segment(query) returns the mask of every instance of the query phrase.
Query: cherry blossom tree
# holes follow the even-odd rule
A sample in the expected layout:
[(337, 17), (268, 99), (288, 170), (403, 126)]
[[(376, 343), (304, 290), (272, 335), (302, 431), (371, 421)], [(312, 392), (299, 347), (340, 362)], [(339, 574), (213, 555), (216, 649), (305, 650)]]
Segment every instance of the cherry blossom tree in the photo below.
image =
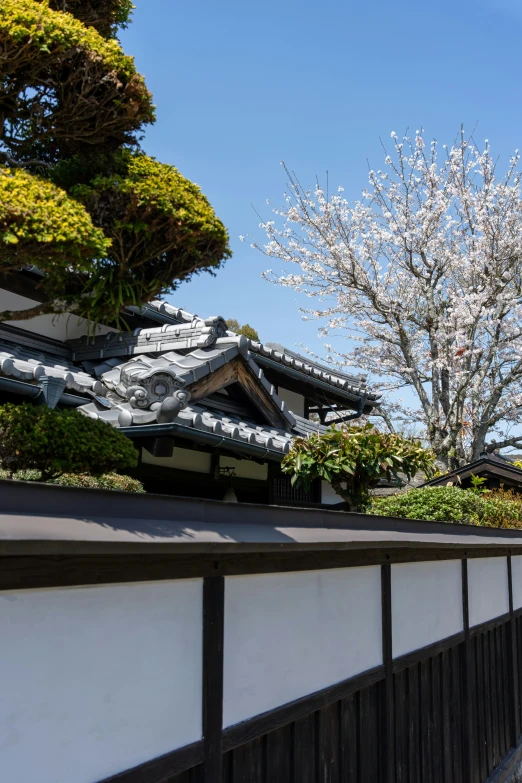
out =
[(260, 223), (268, 238), (268, 244), (252, 243), (265, 254), (291, 266), (287, 275), (267, 271), (266, 278), (316, 299), (318, 305), (303, 311), (304, 317), (321, 319), (323, 335), (344, 333), (352, 340), (344, 353), (327, 346), (329, 362), (357, 366), (386, 379), (384, 387), (391, 391), (410, 386), (419, 405), (410, 410), (395, 402), (398, 416), (421, 424), (436, 455), (448, 468), (476, 458), (482, 453), (522, 443), (517, 425), (522, 422), (522, 208), (518, 150), (510, 160), (506, 172), (499, 172), (488, 142), (480, 146), (462, 131), (451, 147), (426, 142), (422, 129), (412, 138), (392, 132), (383, 170), (369, 171), (369, 186), (358, 202), (348, 203), (341, 187), (334, 194), (319, 184), (308, 191), (288, 169), (289, 188), (283, 209), (274, 209), (274, 219)]

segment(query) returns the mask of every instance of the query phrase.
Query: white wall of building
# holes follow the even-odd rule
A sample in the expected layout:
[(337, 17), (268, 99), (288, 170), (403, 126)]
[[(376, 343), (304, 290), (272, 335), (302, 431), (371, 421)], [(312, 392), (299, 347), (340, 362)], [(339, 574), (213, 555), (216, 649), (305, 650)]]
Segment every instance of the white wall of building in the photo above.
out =
[(515, 610), (522, 607), (522, 556), (512, 556), (511, 563), (512, 561), (512, 576), (513, 598), (513, 607)]
[(202, 626), (202, 580), (193, 579), (175, 581), (68, 589), (32, 590), (0, 593), (0, 780), (9, 783), (92, 783), (201, 738)]
[(507, 566), (507, 557), (491, 557), (489, 558), (469, 558), (468, 563), (468, 589), (469, 611), (469, 623), (471, 627), (509, 612), (509, 600)]
[(338, 504), (343, 502), (343, 498), (336, 493), (328, 482), (321, 480), (321, 503), (331, 505)]
[(196, 472), (209, 474), (211, 470), (211, 454), (208, 452), (204, 452), (196, 450), (174, 447), (172, 456), (168, 457), (158, 457), (154, 456), (144, 448), (142, 450), (142, 462), (148, 464)]
[(393, 656), (398, 657), (453, 635), (463, 630), (462, 587), (462, 568), (460, 560), (441, 561), (395, 564), (391, 566), (392, 610), (392, 636)]
[(268, 477), (268, 463), (260, 463), (253, 460), (241, 459), (237, 459), (225, 456), (221, 456), (219, 461), (220, 467), (225, 467), (232, 468), (235, 476), (252, 479), (266, 481)]
[[(28, 331), (44, 337), (48, 337), (62, 342), (68, 339), (75, 339), (93, 332), (94, 328), (87, 320), (71, 314), (62, 315), (42, 315), (28, 320), (18, 321), (6, 321), (6, 323)], [(38, 302), (0, 288), (0, 310), (24, 310), (36, 306)], [(96, 334), (101, 335), (118, 330), (100, 324), (96, 328)]]
[(380, 566), (233, 577), (225, 579), (224, 696), (224, 726), (232, 725), (360, 673), (382, 663), (381, 596)]

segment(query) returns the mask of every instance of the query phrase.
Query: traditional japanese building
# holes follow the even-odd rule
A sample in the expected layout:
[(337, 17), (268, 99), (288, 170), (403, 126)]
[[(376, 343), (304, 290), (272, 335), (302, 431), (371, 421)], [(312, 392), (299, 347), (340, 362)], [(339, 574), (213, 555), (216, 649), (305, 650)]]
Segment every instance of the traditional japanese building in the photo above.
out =
[[(196, 497), (285, 504), (340, 504), (340, 499), (326, 483), (314, 485), (308, 492), (291, 486), (289, 477), (281, 473), (280, 464), (294, 437), (326, 429), (325, 421), (337, 412), (337, 421), (351, 419), (371, 412), (379, 403), (380, 394), (370, 391), (363, 376), (346, 374), (323, 366), (273, 343), (261, 344), (228, 331), (223, 317), (215, 316), (203, 318), (157, 300), (139, 309), (128, 309), (123, 314), (130, 328), (126, 333), (107, 326), (99, 326), (94, 334), (88, 323), (73, 316), (39, 316), (30, 320), (0, 324), (0, 402), (29, 400), (54, 406), (73, 406), (89, 417), (104, 419), (136, 442), (141, 457), (135, 473), (149, 491)], [(18, 279), (12, 290), (0, 289), (0, 308), (25, 309), (35, 303), (37, 277), (29, 272)]]
[(484, 453), (480, 455), (478, 459), (422, 484), (422, 486), (442, 486), (453, 485), (468, 489), (472, 486), (472, 480), (474, 476), (484, 479), (482, 486), (486, 489), (497, 489), (501, 487), (507, 490), (512, 490), (518, 494), (522, 494), (522, 470), (512, 462), (520, 459), (520, 455), (503, 455), (495, 453)]

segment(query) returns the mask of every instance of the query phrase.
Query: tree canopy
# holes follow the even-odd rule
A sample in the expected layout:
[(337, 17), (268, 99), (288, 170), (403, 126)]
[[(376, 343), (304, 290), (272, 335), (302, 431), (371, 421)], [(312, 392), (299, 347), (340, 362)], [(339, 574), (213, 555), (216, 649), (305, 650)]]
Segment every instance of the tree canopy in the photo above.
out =
[(452, 146), (440, 148), (436, 141), (427, 144), (421, 130), (412, 138), (393, 135), (383, 170), (369, 171), (369, 186), (360, 201), (349, 203), (340, 189), (332, 193), (319, 185), (307, 191), (289, 171), (290, 185), (285, 205), (263, 224), (269, 240), (265, 246), (254, 245), (269, 256), (291, 265), (290, 274), (266, 274), (271, 280), (315, 298), (318, 304), (306, 311), (310, 317), (321, 319), (323, 335), (344, 333), (353, 345), (337, 352), (327, 343), (328, 357), (333, 363), (355, 365), (374, 373), (385, 390), (412, 389), (417, 404), (407, 405), (396, 398), (393, 409), (402, 420), (417, 423), (441, 461), (451, 467), (478, 457), (483, 450), (490, 452), (522, 441), (513, 426), (522, 423), (522, 215), (520, 157), (517, 151), (502, 173), (487, 141), (482, 147), (462, 132)]
[[(117, 319), (121, 306), (140, 304), (174, 288), (178, 282), (201, 270), (215, 271), (230, 254), (226, 230), (199, 189), (173, 167), (150, 158), (139, 148), (138, 133), (155, 120), (152, 98), (131, 57), (123, 52), (116, 38), (117, 29), (128, 22), (132, 4), (127, 0), (5, 0), (0, 5), (0, 210), (0, 275), (6, 276), (30, 263), (39, 266), (47, 274), (42, 284), (47, 300), (30, 314), (69, 311), (95, 319)], [(25, 318), (22, 313), (0, 313), (0, 319)]]
[(252, 327), (248, 323), (241, 326), (237, 319), (231, 319), (226, 320), (227, 329), (239, 335), (242, 335), (254, 341), (259, 342), (259, 336), (257, 331)]

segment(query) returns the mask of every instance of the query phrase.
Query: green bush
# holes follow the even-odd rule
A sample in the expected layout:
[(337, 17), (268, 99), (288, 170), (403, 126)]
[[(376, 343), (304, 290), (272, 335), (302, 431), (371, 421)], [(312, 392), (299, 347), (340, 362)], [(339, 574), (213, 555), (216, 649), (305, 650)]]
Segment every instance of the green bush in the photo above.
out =
[(40, 470), (44, 480), (63, 473), (82, 473), (101, 474), (135, 467), (138, 460), (138, 453), (130, 440), (102, 420), (93, 420), (74, 410), (52, 410), (45, 406), (38, 407), (27, 404), (17, 405), (8, 403), (0, 407), (0, 465), (12, 472), (35, 469)]
[[(139, 493), (144, 493), (145, 491), (141, 482), (126, 475), (122, 475), (114, 473), (108, 473), (100, 475), (93, 475), (78, 473), (65, 473), (49, 480), (45, 483), (63, 486), (67, 486), (80, 487), (94, 489), (105, 489)], [(0, 471), (0, 479), (9, 479), (19, 481), (42, 481), (42, 474), (40, 470), (20, 470), (13, 473), (3, 467)]]
[(128, 476), (111, 473), (100, 475), (93, 475), (65, 473), (47, 482), (54, 485), (80, 487), (94, 489), (103, 489), (114, 490), (137, 493), (143, 493), (145, 491), (141, 482)]
[(432, 521), (442, 521), (491, 527), (518, 528), (522, 527), (522, 496), (514, 494), (512, 490), (503, 489), (479, 491), (472, 489), (463, 489), (453, 486), (429, 487), (413, 489), (407, 492), (384, 498), (374, 498), (368, 509), (369, 513), (386, 516)]
[(337, 428), (332, 426), (325, 434), (313, 434), (305, 438), (298, 438), (294, 440), (290, 451), (282, 461), (282, 471), (292, 474), (292, 484), (300, 483), (307, 487), (316, 479), (320, 478), (330, 483), (335, 491), (343, 498), (351, 509), (362, 511), (367, 506), (370, 490), (379, 480), (396, 478), (399, 472), (411, 479), (419, 470), (430, 476), (434, 469), (434, 454), (423, 448), (419, 441), (389, 433), (382, 433), (370, 424), (361, 426), (347, 425)]
[(443, 521), (461, 523), (480, 524), (484, 513), (482, 497), (471, 490), (464, 490), (454, 486), (428, 487), (415, 489), (388, 497), (373, 499), (368, 510), (372, 514), (413, 519), (433, 521)]

